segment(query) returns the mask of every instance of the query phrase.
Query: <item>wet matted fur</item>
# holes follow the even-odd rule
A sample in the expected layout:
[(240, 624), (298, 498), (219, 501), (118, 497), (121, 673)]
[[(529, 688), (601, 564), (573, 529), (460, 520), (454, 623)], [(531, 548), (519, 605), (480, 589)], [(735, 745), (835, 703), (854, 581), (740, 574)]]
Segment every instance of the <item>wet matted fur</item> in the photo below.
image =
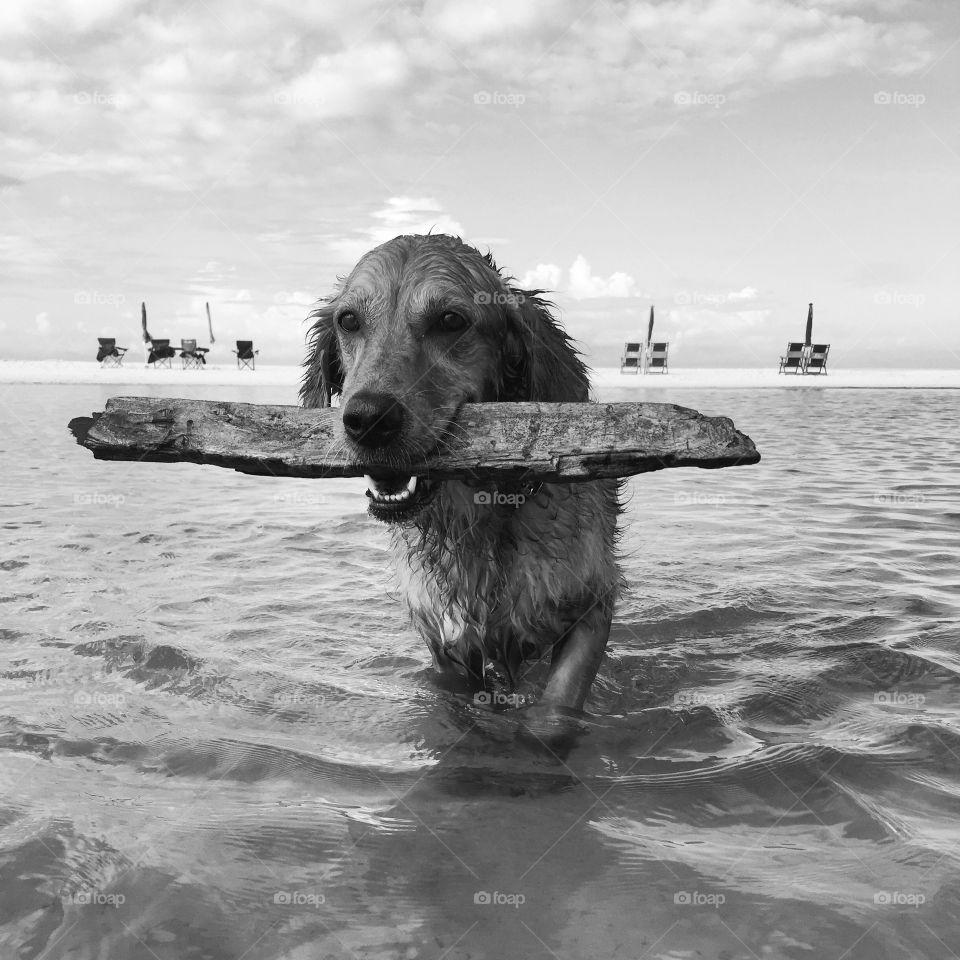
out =
[(620, 484), (615, 479), (569, 484), (493, 486), (472, 480), (412, 481), (405, 466), (437, 451), (452, 434), (457, 412), (464, 403), (491, 401), (588, 401), (587, 369), (538, 290), (524, 291), (512, 286), (491, 258), (450, 235), (399, 236), (366, 254), (330, 298), (315, 309), (301, 397), (305, 407), (325, 406), (339, 393), (347, 445), (375, 479), (371, 492), (371, 514), (389, 523), (398, 572), (413, 623), (429, 645), (437, 667), (454, 670), (494, 693), (511, 691), (523, 661), (552, 655), (543, 702), (579, 711), (602, 659), (621, 577), (615, 554)]

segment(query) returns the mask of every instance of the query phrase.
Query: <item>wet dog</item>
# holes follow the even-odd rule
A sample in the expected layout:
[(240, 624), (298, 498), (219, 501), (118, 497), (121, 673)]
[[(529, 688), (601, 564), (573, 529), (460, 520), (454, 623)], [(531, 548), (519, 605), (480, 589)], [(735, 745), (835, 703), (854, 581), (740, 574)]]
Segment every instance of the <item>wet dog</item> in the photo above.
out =
[(409, 466), (438, 452), (454, 433), (457, 413), (464, 404), (491, 401), (588, 401), (588, 370), (538, 291), (520, 291), (498, 268), (491, 257), (448, 235), (399, 236), (366, 254), (330, 298), (315, 309), (301, 397), (305, 407), (327, 406), (338, 393), (345, 441), (356, 460), (366, 467), (370, 515), (389, 524), (399, 575), (414, 626), (428, 643), (437, 667), (458, 672), (498, 699), (513, 690), (524, 662), (550, 656), (550, 667), (540, 703), (561, 713), (581, 709), (603, 656), (620, 581), (615, 549), (620, 486), (617, 480), (498, 487), (467, 478), (441, 481), (412, 475)]

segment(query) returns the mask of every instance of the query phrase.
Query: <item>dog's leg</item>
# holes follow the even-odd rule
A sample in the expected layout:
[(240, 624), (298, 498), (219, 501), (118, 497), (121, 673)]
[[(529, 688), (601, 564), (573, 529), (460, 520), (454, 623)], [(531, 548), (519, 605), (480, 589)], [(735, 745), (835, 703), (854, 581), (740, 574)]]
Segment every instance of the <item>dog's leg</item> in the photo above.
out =
[(521, 737), (531, 742), (539, 749), (544, 749), (561, 763), (575, 743), (581, 727), (576, 715), (581, 709), (600, 665), (609, 635), (612, 617), (612, 601), (598, 600), (574, 626), (570, 628), (554, 649), (550, 671), (544, 692), (539, 701), (523, 710)]
[(554, 650), (549, 674), (541, 703), (577, 711), (581, 709), (599, 668), (608, 639), (612, 620), (612, 604), (600, 599), (570, 628)]

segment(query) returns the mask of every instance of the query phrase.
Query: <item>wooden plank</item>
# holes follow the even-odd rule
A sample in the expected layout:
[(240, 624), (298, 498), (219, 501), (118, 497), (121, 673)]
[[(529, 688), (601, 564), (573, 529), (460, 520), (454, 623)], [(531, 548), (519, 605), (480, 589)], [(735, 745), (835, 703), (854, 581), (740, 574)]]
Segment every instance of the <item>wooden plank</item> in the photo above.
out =
[[(466, 475), (482, 479), (515, 479), (572, 482), (630, 475), (672, 467), (716, 468), (756, 463), (761, 458), (753, 443), (725, 417), (706, 417), (694, 410), (668, 403), (528, 403), (466, 404), (459, 417), (455, 437), (441, 456), (403, 466), (403, 472), (440, 479)], [(348, 477), (364, 475), (377, 462), (356, 460), (345, 442), (339, 410), (169, 398), (118, 397), (108, 400), (105, 412), (70, 421), (69, 429), (98, 459), (211, 464), (252, 474), (300, 477)]]

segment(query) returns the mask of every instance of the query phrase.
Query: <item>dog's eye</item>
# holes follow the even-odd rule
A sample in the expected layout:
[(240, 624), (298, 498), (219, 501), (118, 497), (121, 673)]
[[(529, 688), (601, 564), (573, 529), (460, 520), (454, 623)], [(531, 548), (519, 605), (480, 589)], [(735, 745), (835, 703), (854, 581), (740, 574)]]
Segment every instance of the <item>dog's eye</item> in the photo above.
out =
[(337, 322), (340, 328), (348, 332), (356, 332), (360, 326), (360, 320), (353, 312), (345, 312), (339, 316)]
[(454, 312), (446, 312), (440, 317), (435, 326), (440, 331), (446, 333), (458, 333), (464, 331), (470, 323), (462, 314)]

